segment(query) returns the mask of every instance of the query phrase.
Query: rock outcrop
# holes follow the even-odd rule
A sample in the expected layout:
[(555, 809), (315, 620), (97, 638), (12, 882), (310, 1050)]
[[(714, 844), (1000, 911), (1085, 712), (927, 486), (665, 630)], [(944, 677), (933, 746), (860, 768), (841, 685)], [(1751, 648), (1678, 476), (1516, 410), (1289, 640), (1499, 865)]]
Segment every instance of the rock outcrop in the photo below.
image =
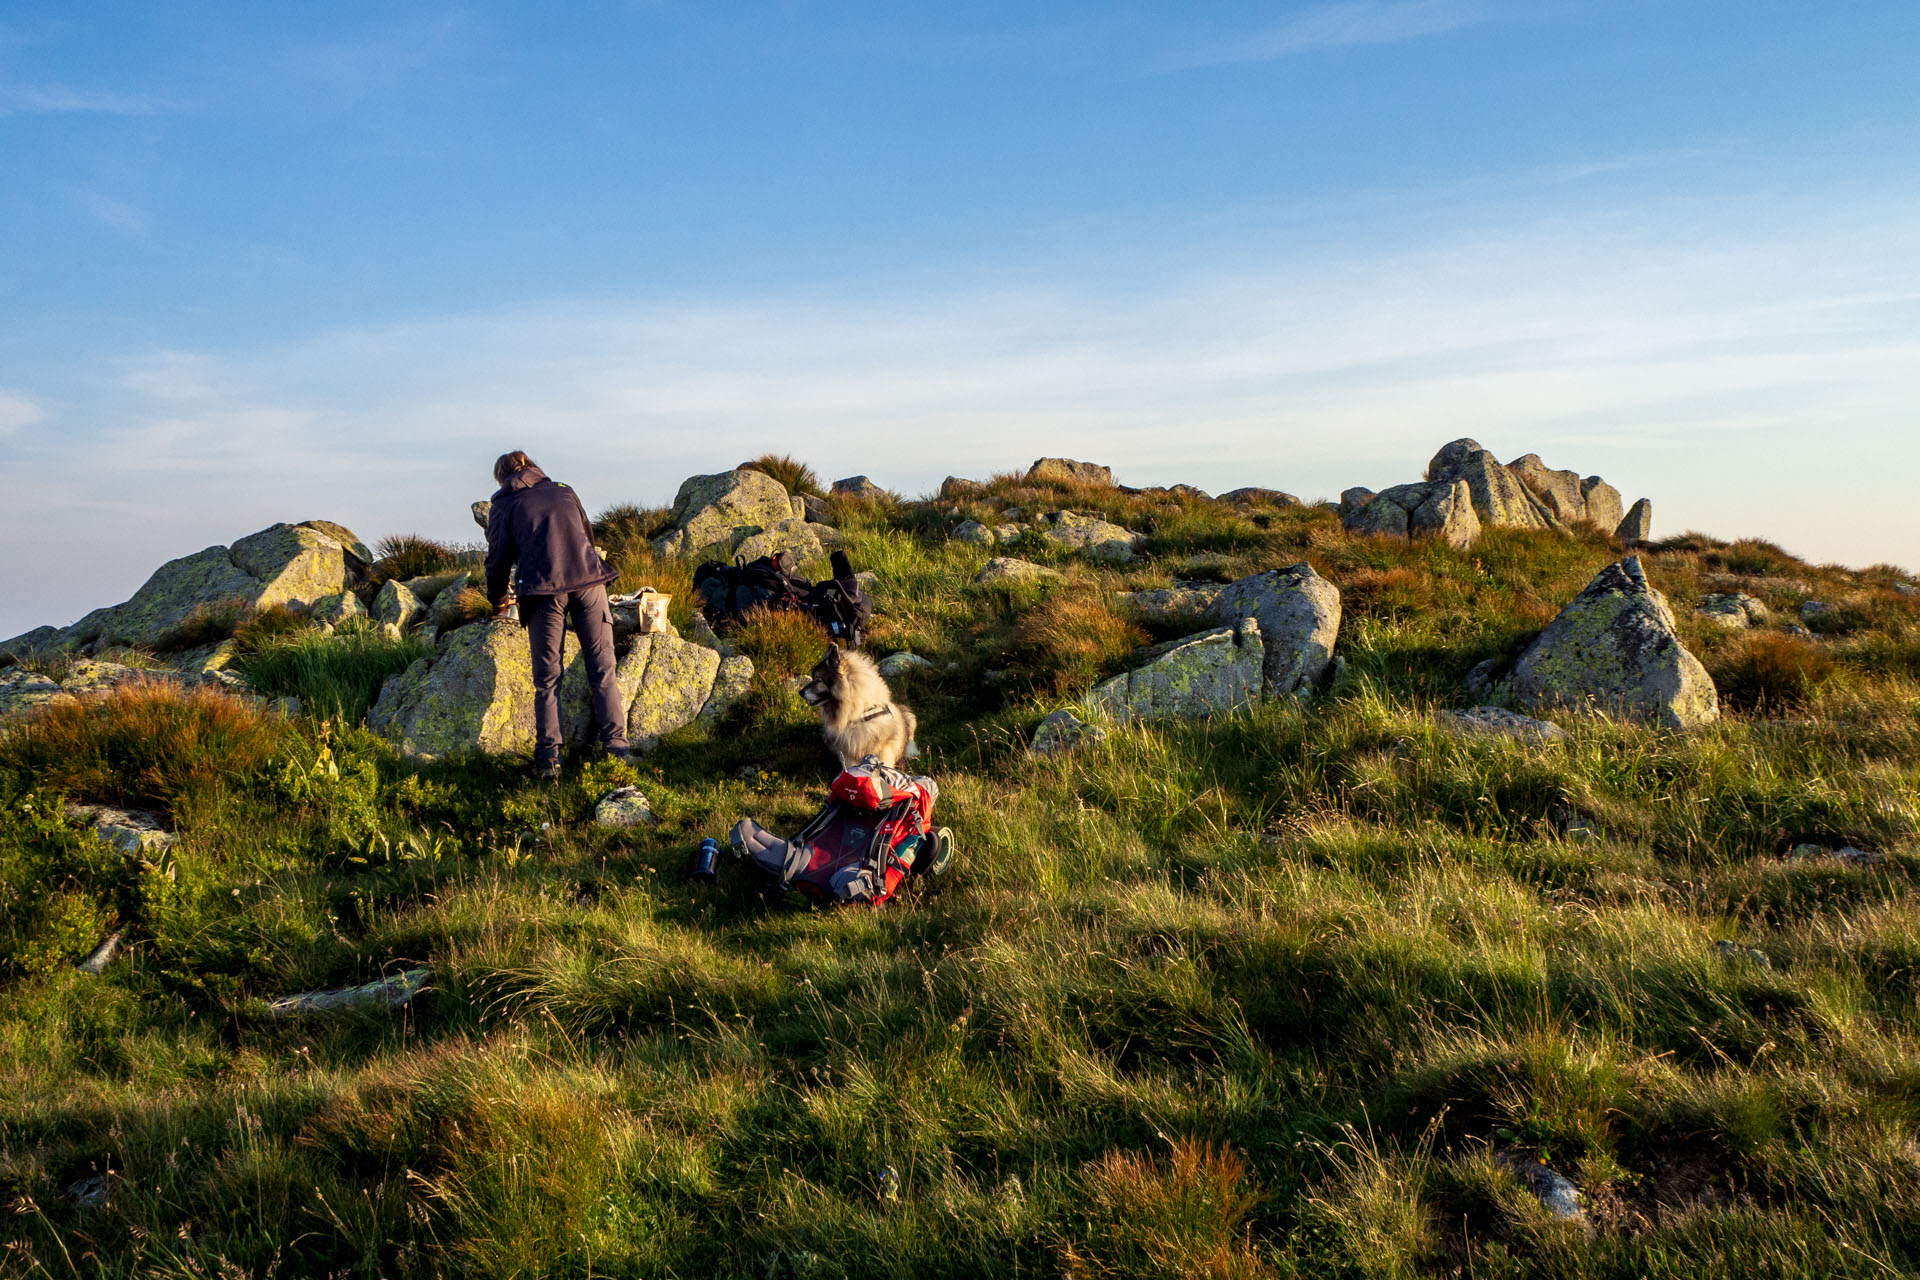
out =
[(1262, 694), (1268, 698), (1308, 695), (1324, 687), (1332, 674), (1333, 654), (1342, 616), (1339, 590), (1304, 562), (1240, 579), (1220, 591), (1210, 613), (1216, 623), (1229, 626), (1244, 618), (1256, 618), (1263, 654)]
[(1537, 709), (1589, 709), (1672, 728), (1690, 728), (1718, 719), (1717, 693), (1705, 667), (1680, 642), (1672, 614), (1663, 596), (1648, 583), (1637, 555), (1608, 566), (1566, 607), (1493, 686), (1499, 702)]
[(92, 612), (57, 635), (61, 648), (87, 644), (165, 647), (174, 641), (201, 610), (228, 605), (251, 608), (285, 605), (301, 608), (348, 589), (364, 571), (370, 552), (348, 531), (332, 522), (315, 521), (297, 525), (278, 524), (241, 539), (228, 547), (216, 546), (163, 564), (127, 602)]
[(1197, 717), (1230, 712), (1250, 706), (1261, 694), (1263, 678), (1263, 647), (1260, 623), (1247, 616), (1234, 625), (1220, 627), (1154, 648), (1151, 661), (1096, 686), (1084, 699), (1084, 705), (1107, 718), (1121, 722), (1172, 717)]
[(397, 580), (389, 580), (381, 586), (370, 612), (376, 621), (395, 625), (404, 629), (412, 625), (426, 614), (425, 607), (410, 587)]
[(779, 482), (759, 471), (736, 470), (728, 472), (690, 477), (679, 487), (671, 512), (672, 528), (652, 541), (655, 553), (662, 556), (691, 555), (714, 546), (731, 556), (738, 545), (748, 537), (794, 519), (791, 497)]
[(834, 481), (830, 491), (834, 496), (860, 499), (875, 499), (890, 496), (888, 491), (865, 475), (859, 475)]
[(1061, 458), (1040, 458), (1032, 465), (1026, 475), (1027, 480), (1040, 482), (1110, 487), (1114, 484), (1111, 469), (1102, 465)]
[[(1633, 515), (1621, 516), (1622, 498), (1616, 489), (1598, 476), (1580, 477), (1576, 472), (1550, 469), (1536, 454), (1528, 454), (1504, 466), (1474, 440), (1464, 438), (1445, 445), (1430, 462), (1424, 480), (1375, 492), (1359, 486), (1342, 493), (1339, 510), (1348, 532), (1410, 537), (1435, 536), (1462, 550), (1476, 541), (1482, 528), (1554, 529), (1585, 525), (1627, 538)], [(1634, 511), (1651, 513), (1644, 499)]]
[(1249, 486), (1236, 489), (1219, 495), (1219, 501), (1235, 505), (1285, 507), (1299, 507), (1304, 505), (1301, 499), (1290, 493), (1254, 486)]
[(623, 786), (607, 794), (595, 806), (593, 821), (595, 826), (606, 829), (626, 829), (655, 824), (658, 820), (647, 798), (638, 787)]
[(797, 565), (805, 565), (824, 558), (830, 549), (841, 545), (840, 533), (830, 526), (813, 523), (797, 518), (788, 518), (743, 538), (734, 549), (733, 554), (750, 562), (758, 558), (788, 553)]

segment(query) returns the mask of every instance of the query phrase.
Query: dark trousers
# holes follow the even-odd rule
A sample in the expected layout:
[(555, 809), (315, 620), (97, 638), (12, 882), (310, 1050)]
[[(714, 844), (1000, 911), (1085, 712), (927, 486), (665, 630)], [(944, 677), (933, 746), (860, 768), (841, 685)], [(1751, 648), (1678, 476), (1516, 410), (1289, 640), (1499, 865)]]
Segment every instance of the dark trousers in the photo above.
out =
[(536, 734), (535, 765), (545, 768), (559, 765), (563, 743), (559, 687), (563, 671), (565, 627), (570, 623), (581, 643), (593, 714), (601, 745), (607, 749), (627, 746), (625, 715), (615, 677), (616, 661), (610, 609), (604, 585), (595, 585), (575, 592), (519, 598), (519, 610), (530, 640)]

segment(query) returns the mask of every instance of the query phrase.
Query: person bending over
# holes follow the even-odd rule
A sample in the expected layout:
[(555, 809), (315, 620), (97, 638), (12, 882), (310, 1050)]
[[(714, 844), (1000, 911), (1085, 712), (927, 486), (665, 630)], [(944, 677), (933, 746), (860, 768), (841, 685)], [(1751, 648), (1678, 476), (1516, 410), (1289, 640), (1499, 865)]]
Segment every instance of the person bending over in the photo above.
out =
[(535, 774), (546, 779), (558, 777), (563, 743), (558, 688), (562, 674), (565, 626), (570, 622), (580, 640), (600, 743), (607, 755), (625, 760), (629, 753), (623, 713), (615, 677), (616, 658), (606, 585), (618, 575), (598, 554), (584, 508), (574, 490), (547, 477), (522, 450), (501, 455), (493, 469), (497, 485), (487, 526), (487, 594), (497, 613), (517, 594), (520, 616), (529, 637), (536, 727)]

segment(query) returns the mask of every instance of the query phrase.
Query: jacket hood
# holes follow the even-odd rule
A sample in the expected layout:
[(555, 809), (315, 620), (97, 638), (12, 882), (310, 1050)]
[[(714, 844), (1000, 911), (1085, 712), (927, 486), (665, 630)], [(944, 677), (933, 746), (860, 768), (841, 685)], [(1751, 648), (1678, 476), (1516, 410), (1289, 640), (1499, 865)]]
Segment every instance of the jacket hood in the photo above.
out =
[(509, 475), (495, 495), (496, 500), (510, 493), (526, 489), (549, 478), (537, 465), (529, 465)]

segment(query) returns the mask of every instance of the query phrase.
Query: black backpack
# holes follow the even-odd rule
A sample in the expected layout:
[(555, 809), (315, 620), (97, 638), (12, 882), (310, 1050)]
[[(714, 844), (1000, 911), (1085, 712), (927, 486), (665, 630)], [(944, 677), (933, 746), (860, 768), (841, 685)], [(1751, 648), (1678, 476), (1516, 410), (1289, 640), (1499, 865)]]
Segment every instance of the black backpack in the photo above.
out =
[(806, 607), (834, 640), (846, 647), (860, 647), (872, 612), (872, 603), (855, 577), (850, 561), (844, 552), (835, 551), (831, 558), (833, 577), (813, 585), (808, 595)]
[(804, 610), (812, 586), (791, 572), (792, 559), (788, 553), (747, 562), (737, 559), (732, 565), (706, 561), (695, 569), (693, 589), (710, 624), (717, 628), (737, 622), (753, 609), (786, 610)]

